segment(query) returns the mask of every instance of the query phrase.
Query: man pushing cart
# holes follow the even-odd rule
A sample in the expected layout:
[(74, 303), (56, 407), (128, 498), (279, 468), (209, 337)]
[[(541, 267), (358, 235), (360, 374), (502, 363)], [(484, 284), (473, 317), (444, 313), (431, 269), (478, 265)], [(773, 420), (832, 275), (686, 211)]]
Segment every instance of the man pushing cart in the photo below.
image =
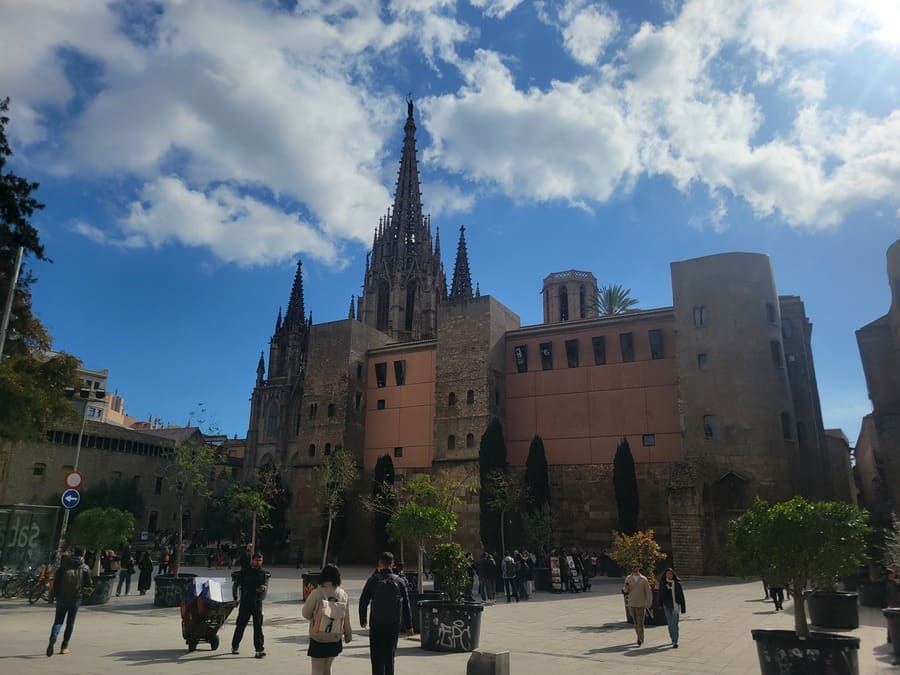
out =
[(194, 651), (200, 642), (208, 642), (212, 650), (216, 650), (220, 644), (217, 632), (238, 603), (230, 599), (226, 600), (222, 587), (227, 583), (225, 579), (211, 578), (196, 578), (185, 591), (181, 603), (182, 633), (189, 651)]

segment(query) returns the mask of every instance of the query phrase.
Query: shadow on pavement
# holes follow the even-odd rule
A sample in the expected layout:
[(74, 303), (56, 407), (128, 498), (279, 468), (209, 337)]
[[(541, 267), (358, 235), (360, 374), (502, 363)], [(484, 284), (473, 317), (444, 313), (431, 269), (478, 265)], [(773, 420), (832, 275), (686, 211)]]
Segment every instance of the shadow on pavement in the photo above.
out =
[[(176, 662), (190, 654), (191, 660), (200, 659), (218, 658), (223, 656), (232, 657), (228, 650), (218, 651), (213, 652), (209, 651), (202, 655), (198, 655), (198, 652), (190, 653), (184, 648), (179, 649), (137, 650), (111, 653), (106, 655), (136, 666), (146, 666), (160, 664), (167, 664)], [(248, 654), (253, 655), (252, 649)]]
[(665, 644), (667, 645), (658, 645), (650, 647), (646, 647), (644, 646), (632, 649), (624, 653), (624, 656), (628, 657), (632, 657), (653, 655), (659, 652), (672, 649), (671, 645)]
[(624, 621), (623, 621), (621, 622), (614, 622), (603, 624), (599, 626), (573, 626), (567, 627), (567, 630), (575, 631), (583, 633), (603, 633), (626, 629), (631, 625)]
[(601, 654), (620, 653), (628, 652), (633, 649), (638, 649), (633, 640), (630, 643), (615, 645), (588, 650), (584, 653), (587, 655)]
[(872, 653), (876, 658), (880, 662), (891, 665), (898, 665), (898, 661), (893, 652), (892, 646), (888, 644), (883, 644), (877, 646), (872, 649)]

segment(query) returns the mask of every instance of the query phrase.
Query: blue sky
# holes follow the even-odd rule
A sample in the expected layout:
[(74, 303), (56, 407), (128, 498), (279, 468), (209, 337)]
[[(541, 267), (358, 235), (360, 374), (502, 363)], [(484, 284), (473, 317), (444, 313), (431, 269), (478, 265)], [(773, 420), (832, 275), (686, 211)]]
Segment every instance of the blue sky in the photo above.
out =
[(900, 235), (900, 6), (890, 0), (707, 0), (618, 2), (490, 0), (123, 1), (5, 0), (0, 23), (0, 96), (10, 95), (14, 170), (42, 184), (38, 195), (48, 207), (35, 218), (53, 264), (35, 264), (34, 306), (53, 334), (56, 348), (79, 356), (89, 368), (107, 368), (131, 415), (182, 424), (201, 401), (209, 419), (227, 434), (245, 435), (258, 353), (267, 347), (279, 306), (286, 306), (296, 259), (304, 260), (306, 303), (316, 322), (345, 318), (351, 294), (358, 293), (373, 229), (392, 201), (408, 92), (415, 98), (423, 203), (441, 232), (446, 267), (452, 269), (458, 227), (466, 225), (473, 280), (531, 324), (540, 321), (540, 280), (553, 270), (592, 270), (601, 283), (623, 283), (644, 308), (671, 305), (669, 262), (724, 251), (759, 251), (771, 256), (780, 293), (802, 295), (814, 326), (813, 347), (826, 427), (844, 427), (852, 442), (869, 404), (853, 331), (885, 313), (890, 303), (884, 252)]

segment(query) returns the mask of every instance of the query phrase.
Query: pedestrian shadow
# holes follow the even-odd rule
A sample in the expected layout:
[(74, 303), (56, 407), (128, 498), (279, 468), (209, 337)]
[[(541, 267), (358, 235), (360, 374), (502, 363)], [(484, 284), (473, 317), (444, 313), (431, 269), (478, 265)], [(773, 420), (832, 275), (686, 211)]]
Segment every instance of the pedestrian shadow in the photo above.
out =
[(46, 661), (46, 656), (43, 654), (21, 654), (17, 655), (6, 655), (0, 656), (0, 660), (7, 659), (21, 659), (30, 660), (35, 659), (42, 660)]
[(672, 648), (670, 644), (665, 644), (663, 645), (656, 645), (651, 647), (643, 646), (628, 650), (623, 655), (627, 657), (633, 657), (653, 655), (663, 651), (667, 651)]
[(575, 631), (583, 633), (604, 633), (616, 631), (624, 629), (630, 626), (627, 622), (624, 621), (620, 622), (612, 622), (603, 624), (599, 626), (573, 626), (567, 627), (567, 630)]
[(174, 649), (140, 650), (115, 652), (107, 655), (120, 661), (127, 662), (135, 666), (151, 666), (161, 664), (170, 664), (190, 655), (191, 660), (215, 658), (226, 655), (231, 656), (227, 650), (211, 652), (211, 651), (201, 654), (188, 652), (186, 648)]
[(584, 654), (588, 655), (605, 654), (624, 653), (637, 648), (633, 641), (629, 643), (596, 648), (585, 651)]
[(898, 665), (898, 659), (894, 654), (892, 646), (890, 644), (884, 643), (873, 648), (872, 653), (878, 661), (887, 664), (894, 666)]

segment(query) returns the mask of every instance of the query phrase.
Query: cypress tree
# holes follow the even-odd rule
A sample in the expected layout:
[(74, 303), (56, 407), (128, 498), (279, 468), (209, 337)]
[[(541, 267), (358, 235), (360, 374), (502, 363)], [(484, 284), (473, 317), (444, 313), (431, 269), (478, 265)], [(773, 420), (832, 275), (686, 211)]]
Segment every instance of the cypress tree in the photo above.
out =
[(495, 417), (491, 421), (481, 438), (479, 449), (479, 471), (481, 488), (479, 492), (480, 524), (481, 540), (488, 551), (495, 552), (500, 552), (501, 541), (500, 526), (496, 512), (489, 507), (495, 496), (492, 491), (488, 477), (495, 470), (505, 471), (507, 463), (507, 454), (502, 427), (499, 419)]
[[(383, 501), (392, 504), (396, 501), (393, 496), (393, 488), (395, 477), (395, 471), (392, 459), (388, 453), (378, 458), (374, 470), (373, 499)], [(381, 510), (376, 510), (373, 515), (375, 534), (375, 546), (378, 553), (388, 550), (388, 542), (387, 523), (390, 518), (388, 514)]]
[(550, 505), (550, 492), (548, 466), (543, 441), (539, 435), (535, 435), (530, 445), (526, 465), (525, 481), (530, 499), (529, 510), (532, 514), (539, 512), (543, 508)]
[(623, 437), (617, 448), (613, 466), (613, 481), (619, 519), (619, 529), (623, 534), (632, 535), (637, 531), (637, 523), (639, 511), (639, 497), (634, 462), (627, 439)]

